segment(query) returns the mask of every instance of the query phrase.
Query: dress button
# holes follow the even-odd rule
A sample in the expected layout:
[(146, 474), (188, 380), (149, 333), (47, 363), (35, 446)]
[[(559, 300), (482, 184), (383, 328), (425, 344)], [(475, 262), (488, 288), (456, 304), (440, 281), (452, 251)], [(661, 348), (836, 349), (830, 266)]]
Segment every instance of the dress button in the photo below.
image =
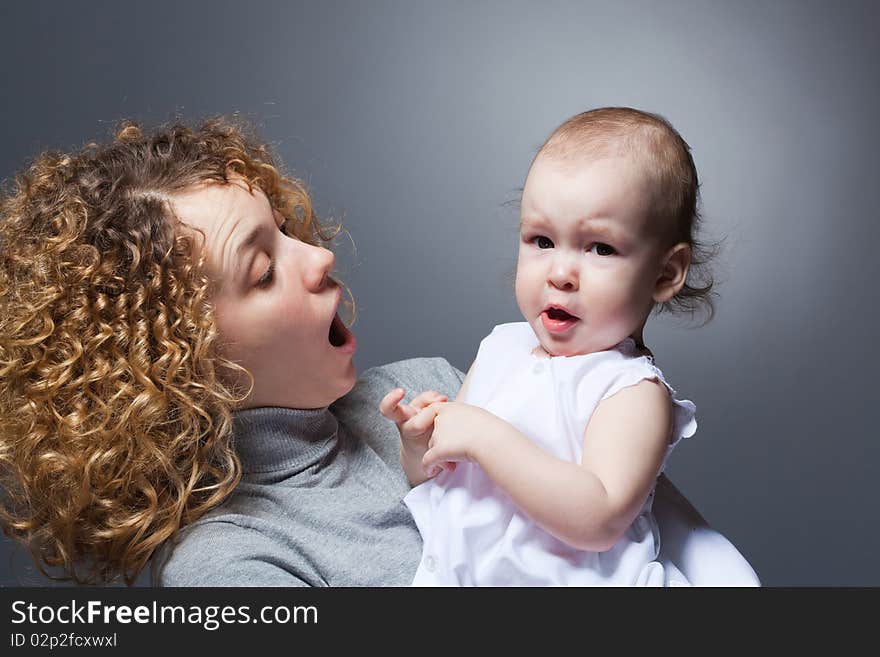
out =
[(542, 373), (544, 369), (544, 364), (541, 362), (536, 362), (533, 368), (533, 373), (537, 375)]
[(424, 563), (425, 567), (428, 572), (435, 572), (437, 565), (437, 560), (433, 555), (429, 555), (425, 557)]

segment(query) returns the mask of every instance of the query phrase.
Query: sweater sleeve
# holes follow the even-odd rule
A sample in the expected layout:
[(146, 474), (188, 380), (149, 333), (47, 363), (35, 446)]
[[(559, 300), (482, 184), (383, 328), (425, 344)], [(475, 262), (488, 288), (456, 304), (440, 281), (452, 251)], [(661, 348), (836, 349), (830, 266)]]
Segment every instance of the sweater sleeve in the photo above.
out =
[(288, 587), (322, 585), (322, 582), (309, 583), (294, 575), (284, 564), (284, 559), (277, 545), (255, 530), (228, 522), (210, 522), (197, 524), (183, 530), (186, 534), (186, 541), (176, 541), (172, 552), (171, 546), (165, 546), (153, 561), (151, 576), (153, 586), (174, 587)]

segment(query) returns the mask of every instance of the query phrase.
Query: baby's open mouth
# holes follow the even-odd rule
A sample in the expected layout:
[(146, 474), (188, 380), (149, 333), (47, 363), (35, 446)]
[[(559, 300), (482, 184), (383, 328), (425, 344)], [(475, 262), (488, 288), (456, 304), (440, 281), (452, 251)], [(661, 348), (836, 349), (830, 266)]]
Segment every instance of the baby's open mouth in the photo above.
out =
[(541, 320), (544, 327), (548, 332), (561, 339), (565, 335), (577, 325), (580, 319), (562, 308), (550, 306), (545, 309), (541, 314)]
[(580, 319), (575, 316), (560, 308), (551, 307), (546, 310), (548, 318), (552, 320), (559, 321), (575, 320)]

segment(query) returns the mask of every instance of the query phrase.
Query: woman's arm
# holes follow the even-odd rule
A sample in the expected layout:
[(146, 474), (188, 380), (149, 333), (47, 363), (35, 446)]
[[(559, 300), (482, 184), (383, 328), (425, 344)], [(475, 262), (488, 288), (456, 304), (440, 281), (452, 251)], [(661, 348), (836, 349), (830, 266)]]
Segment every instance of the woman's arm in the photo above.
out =
[(662, 384), (648, 380), (622, 390), (598, 405), (585, 431), (582, 463), (578, 464), (564, 461), (546, 453), (512, 426), (483, 409), (459, 403), (439, 404), (430, 448), (425, 457), (426, 468), (444, 460), (470, 460), (479, 464), (502, 490), (541, 527), (558, 538), (578, 548), (599, 551), (607, 550), (618, 540), (635, 518), (654, 483), (668, 444), (672, 421), (672, 410), (668, 392)]
[(297, 587), (323, 585), (323, 581), (313, 578), (311, 583), (305, 579), (307, 574), (295, 571), (298, 555), (289, 552), (259, 532), (228, 522), (203, 522), (187, 527), (162, 547), (151, 562), (151, 577), (153, 586), (172, 587)]

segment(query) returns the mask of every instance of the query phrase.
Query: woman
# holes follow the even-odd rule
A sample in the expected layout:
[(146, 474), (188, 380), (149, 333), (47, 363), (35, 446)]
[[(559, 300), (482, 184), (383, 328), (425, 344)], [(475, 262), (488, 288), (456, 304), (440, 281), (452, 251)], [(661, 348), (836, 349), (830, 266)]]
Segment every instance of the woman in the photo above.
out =
[(148, 134), (132, 123), (123, 124), (108, 145), (89, 144), (75, 155), (49, 153), (39, 156), (0, 205), (0, 513), (5, 530), (28, 546), (41, 570), (89, 583), (133, 582), (152, 558), (154, 583), (166, 585), (404, 585), (410, 582), (420, 555), (419, 534), (401, 499), (409, 487), (399, 466), (396, 428), (378, 414), (380, 396), (395, 387), (454, 395), (462, 375), (442, 360), (417, 359), (370, 370), (356, 387), (352, 360), (356, 340), (337, 315), (342, 289), (332, 277), (333, 255), (320, 245), (332, 236), (318, 225), (303, 185), (280, 172), (267, 148), (230, 121), (216, 118), (195, 129), (178, 122)]
[(328, 407), (351, 390), (356, 381), (352, 361), (356, 340), (337, 315), (342, 289), (331, 277), (334, 261), (332, 252), (285, 233), (286, 216), (276, 209), (263, 192), (236, 175), (226, 184), (201, 184), (171, 200), (171, 213), (205, 237), (206, 271), (216, 286), (212, 299), (217, 327), (226, 347), (226, 357), (244, 367), (253, 376), (253, 387), (233, 417), (233, 442), (244, 473), (241, 481), (224, 504), (181, 531), (156, 562), (155, 582), (174, 585), (405, 585), (417, 563), (420, 541), (413, 531), (413, 521), (401, 501), (408, 487), (397, 466), (393, 426), (386, 426), (375, 413), (385, 387), (418, 380), (454, 391), (461, 381), (445, 362), (417, 361), (384, 368), (385, 382), (378, 373), (332, 412)]

